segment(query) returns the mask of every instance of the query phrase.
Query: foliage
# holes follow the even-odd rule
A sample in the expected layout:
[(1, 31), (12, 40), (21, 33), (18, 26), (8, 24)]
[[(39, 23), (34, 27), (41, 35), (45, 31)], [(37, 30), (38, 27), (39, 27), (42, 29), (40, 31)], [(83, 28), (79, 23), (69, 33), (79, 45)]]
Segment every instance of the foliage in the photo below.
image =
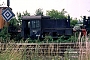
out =
[(35, 11), (36, 14), (34, 15), (39, 16), (43, 16), (43, 10), (40, 8)]
[(60, 11), (52, 9), (51, 11), (47, 11), (46, 14), (47, 15), (48, 15), (52, 18), (57, 18), (62, 19), (66, 18), (65, 13), (66, 13), (68, 12), (64, 10), (66, 9), (62, 9), (62, 11)]
[(78, 22), (78, 20), (71, 20), (70, 22), (71, 26), (75, 26)]
[(76, 42), (75, 40), (74, 42), (75, 38), (74, 36), (62, 36), (57, 39), (58, 41), (58, 43), (65, 43)]
[(43, 42), (45, 43), (49, 43), (53, 41), (53, 38), (50, 36), (45, 36), (45, 38)]
[(18, 23), (18, 21), (15, 17), (13, 18), (9, 21), (9, 25), (11, 25), (16, 26)]
[(16, 18), (14, 18), (10, 20), (8, 28), (9, 27), (10, 27), (14, 28), (15, 26), (15, 30), (16, 30), (20, 29), (19, 22)]
[(22, 15), (20, 12), (17, 12), (17, 16), (18, 24), (22, 25), (21, 24), (21, 17), (24, 16), (30, 16), (30, 14), (26, 9), (25, 13), (24, 11)]
[(37, 39), (33, 40), (29, 38), (26, 39), (25, 42), (30, 43), (68, 43), (77, 42), (77, 37), (73, 36), (61, 36), (56, 39), (52, 39), (54, 38), (50, 36), (44, 36), (46, 37), (42, 40)]
[(18, 22), (17, 22), (20, 26), (21, 24), (21, 20), (22, 16), (30, 16), (30, 14), (26, 9), (26, 11), (22, 13), (18, 12), (17, 13), (17, 18)]
[(23, 15), (19, 12), (17, 12), (17, 16), (18, 20), (20, 20), (22, 16)]
[(4, 27), (1, 31), (0, 34), (1, 42), (7, 42), (9, 40), (10, 36), (10, 34), (8, 32), (8, 27)]
[(77, 37), (73, 36), (72, 36), (66, 41), (71, 42), (77, 42)]
[(22, 16), (30, 16), (30, 13), (26, 10), (27, 11), (23, 12)]
[(17, 18), (12, 18), (14, 19), (10, 20), (8, 28), (8, 33), (11, 35), (10, 39), (19, 40), (17, 39), (21, 38), (19, 33), (17, 33), (19, 29), (20, 31), (21, 28), (19, 24), (19, 20), (15, 19)]

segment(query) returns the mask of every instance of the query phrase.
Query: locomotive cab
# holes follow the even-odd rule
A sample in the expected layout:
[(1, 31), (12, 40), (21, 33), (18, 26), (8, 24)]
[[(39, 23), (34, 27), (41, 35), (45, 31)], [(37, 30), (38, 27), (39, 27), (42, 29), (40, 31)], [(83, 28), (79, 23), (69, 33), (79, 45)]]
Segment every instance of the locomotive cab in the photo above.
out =
[(20, 19), (22, 19), (22, 25), (21, 36), (24, 38), (28, 38), (29, 36), (32, 40), (33, 39), (37, 38), (41, 36), (41, 21), (44, 19), (49, 19), (51, 17), (47, 16), (24, 16)]
[(41, 16), (23, 16), (22, 19), (22, 32), (21, 33), (22, 37), (26, 38), (30, 37), (30, 38), (34, 39), (39, 36), (40, 36), (41, 27), (40, 23), (41, 25)]

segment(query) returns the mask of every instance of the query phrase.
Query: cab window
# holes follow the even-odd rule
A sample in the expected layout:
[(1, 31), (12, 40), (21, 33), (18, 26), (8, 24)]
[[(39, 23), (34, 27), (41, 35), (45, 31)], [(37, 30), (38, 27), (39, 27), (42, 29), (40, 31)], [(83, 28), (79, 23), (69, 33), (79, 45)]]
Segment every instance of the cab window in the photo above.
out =
[(32, 25), (32, 28), (35, 28), (35, 21), (31, 21)]
[(31, 21), (32, 26), (31, 24), (32, 28), (39, 28), (40, 26), (40, 21), (38, 20), (35, 20)]
[(40, 23), (37, 19), (36, 24), (36, 28), (39, 28), (40, 27)]

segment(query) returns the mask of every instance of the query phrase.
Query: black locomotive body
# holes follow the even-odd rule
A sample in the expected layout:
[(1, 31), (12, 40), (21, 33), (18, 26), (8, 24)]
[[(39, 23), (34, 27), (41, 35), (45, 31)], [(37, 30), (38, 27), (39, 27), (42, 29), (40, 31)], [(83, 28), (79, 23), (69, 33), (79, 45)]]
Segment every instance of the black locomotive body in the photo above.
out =
[(88, 34), (90, 33), (90, 17), (86, 18), (86, 16), (84, 16), (83, 19), (83, 28), (86, 29)]
[(70, 35), (68, 36), (72, 35), (73, 31), (73, 30), (70, 26), (70, 18), (69, 16), (67, 20), (66, 18), (64, 19), (52, 19), (48, 16), (24, 16), (20, 19), (22, 19), (22, 29), (21, 27), (22, 31), (21, 29), (21, 34), (23, 38), (28, 38), (29, 37), (34, 39), (38, 37), (43, 38), (45, 38), (46, 35), (49, 35), (53, 37), (53, 38), (57, 38), (59, 36), (63, 35), (67, 36)]

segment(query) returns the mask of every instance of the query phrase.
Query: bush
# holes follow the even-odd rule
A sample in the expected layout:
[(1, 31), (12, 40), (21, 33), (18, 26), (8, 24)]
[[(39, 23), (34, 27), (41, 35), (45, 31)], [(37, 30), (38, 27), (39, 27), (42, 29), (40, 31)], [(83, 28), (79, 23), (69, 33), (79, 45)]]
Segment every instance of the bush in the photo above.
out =
[(10, 34), (8, 32), (8, 27), (5, 27), (1, 30), (0, 35), (1, 40), (0, 38), (1, 42), (8, 42), (10, 39)]

